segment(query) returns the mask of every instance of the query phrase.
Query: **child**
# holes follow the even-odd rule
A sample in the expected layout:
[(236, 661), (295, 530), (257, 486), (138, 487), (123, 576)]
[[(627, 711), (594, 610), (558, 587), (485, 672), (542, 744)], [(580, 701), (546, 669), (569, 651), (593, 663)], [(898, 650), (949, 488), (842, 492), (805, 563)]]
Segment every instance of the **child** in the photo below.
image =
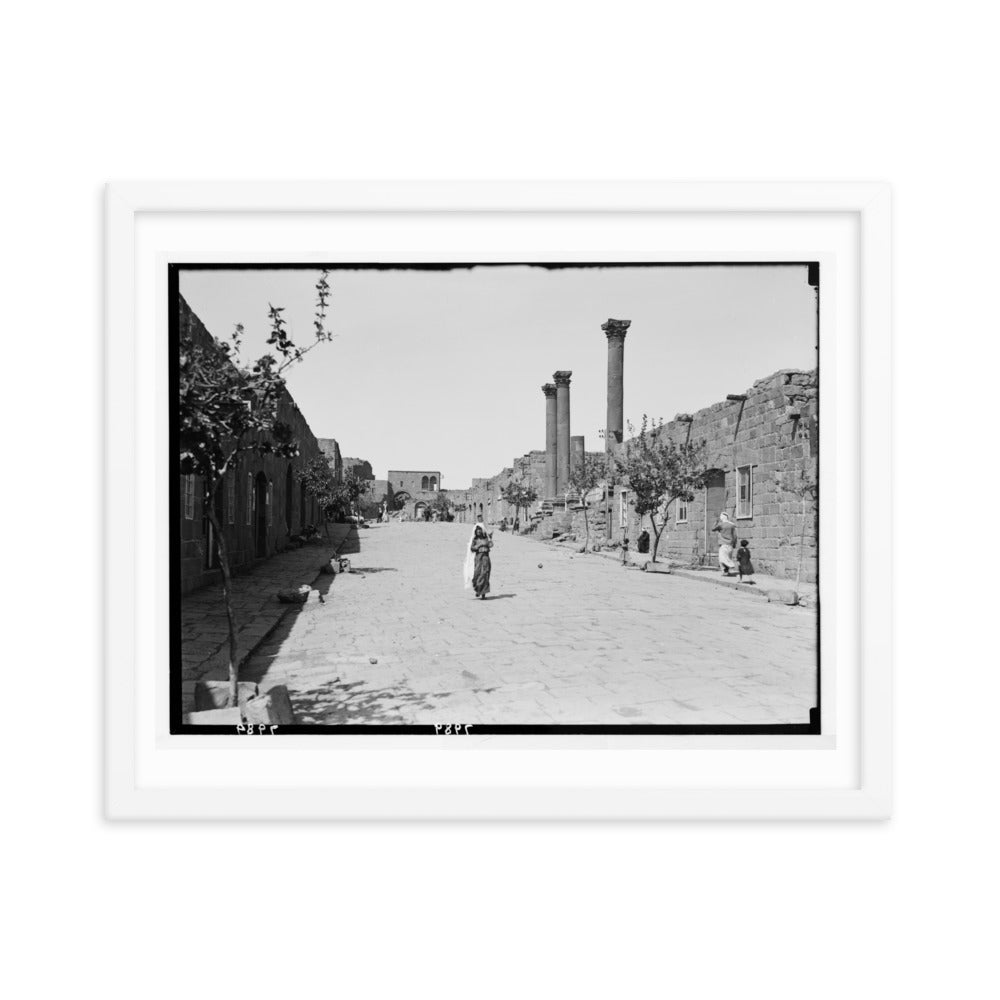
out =
[(752, 578), (754, 570), (748, 545), (748, 541), (744, 539), (740, 541), (740, 546), (736, 553), (736, 557), (738, 568), (739, 580), (743, 583), (744, 576), (748, 577), (747, 584), (754, 585)]
[(629, 540), (627, 535), (623, 535), (622, 548), (622, 554), (621, 561), (623, 566), (628, 564)]

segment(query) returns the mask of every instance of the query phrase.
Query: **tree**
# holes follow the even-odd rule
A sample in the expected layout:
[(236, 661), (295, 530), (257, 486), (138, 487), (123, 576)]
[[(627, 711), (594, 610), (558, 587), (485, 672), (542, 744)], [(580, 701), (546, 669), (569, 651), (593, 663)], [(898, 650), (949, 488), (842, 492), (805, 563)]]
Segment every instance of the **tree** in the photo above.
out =
[(438, 491), (436, 495), (429, 505), (430, 511), (437, 511), (440, 520), (450, 520), (452, 516), (451, 513), (454, 507), (453, 503), (443, 491)]
[[(629, 437), (616, 461), (618, 472), (627, 482), (629, 490), (635, 497), (632, 502), (638, 516), (649, 515), (654, 534), (652, 561), (656, 562), (659, 543), (669, 515), (669, 508), (676, 500), (693, 501), (694, 491), (703, 487), (707, 470), (705, 459), (706, 446), (704, 440), (678, 443), (666, 434), (662, 420), (652, 427), (648, 418), (644, 415), (639, 433), (629, 424)], [(663, 519), (657, 524), (658, 514)]]
[(606, 463), (595, 457), (584, 453), (580, 460), (571, 467), (569, 482), (570, 490), (578, 495), (583, 509), (585, 524), (585, 550), (589, 550), (590, 544), (590, 536), (588, 495), (606, 479), (607, 468)]
[(516, 517), (520, 520), (520, 511), (524, 511), (524, 519), (527, 520), (528, 508), (538, 500), (538, 492), (534, 487), (519, 480), (511, 480), (501, 491), (501, 498), (507, 503), (514, 507)]
[(339, 494), (342, 503), (352, 515), (358, 516), (359, 499), (367, 493), (367, 481), (360, 478), (355, 472), (351, 471), (344, 477)]
[(205, 512), (210, 523), (223, 579), (223, 594), (227, 617), (229, 656), (229, 705), (237, 705), (238, 667), (236, 645), (236, 622), (232, 599), (232, 581), (227, 542), (215, 502), (227, 474), (234, 474), (241, 455), (250, 454), (294, 458), (300, 453), (291, 427), (280, 419), (280, 405), (286, 396), (284, 372), (314, 347), (333, 338), (325, 325), (329, 296), (328, 271), (323, 270), (315, 286), (317, 295), (313, 342), (301, 349), (293, 342), (287, 330), (282, 307), (269, 306), (270, 335), (266, 342), (275, 349), (252, 363), (245, 363), (240, 355), (244, 326), (237, 323), (229, 341), (196, 344), (189, 329), (181, 331), (179, 350), (179, 473), (200, 476), (204, 482)]
[(327, 459), (323, 457), (317, 457), (312, 460), (299, 472), (297, 477), (300, 484), (316, 501), (323, 515), (325, 535), (329, 539), (329, 531), (328, 520), (336, 504), (336, 484), (334, 476)]
[(802, 468), (794, 472), (780, 472), (776, 474), (777, 485), (781, 488), (797, 496), (801, 503), (801, 521), (798, 559), (795, 590), (799, 590), (804, 554), (804, 542), (808, 514), (807, 507), (818, 499), (818, 482), (816, 476), (815, 469), (806, 469)]

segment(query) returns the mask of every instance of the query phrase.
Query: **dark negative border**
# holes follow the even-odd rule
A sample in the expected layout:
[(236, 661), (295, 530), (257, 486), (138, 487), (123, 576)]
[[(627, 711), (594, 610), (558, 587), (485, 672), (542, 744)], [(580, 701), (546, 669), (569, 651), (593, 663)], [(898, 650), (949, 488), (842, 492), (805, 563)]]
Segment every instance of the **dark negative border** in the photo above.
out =
[[(548, 269), (644, 267), (775, 267), (806, 266), (808, 283), (816, 289), (815, 331), (818, 375), (817, 410), (822, 392), (820, 318), (820, 261), (787, 260), (783, 261), (586, 262), (534, 262), (514, 261), (426, 263), (402, 262), (340, 262), (232, 263), (208, 262), (168, 263), (168, 401), (176, 400), (179, 390), (179, 370), (176, 362), (179, 346), (179, 277), (182, 270), (417, 270), (438, 271), (487, 267), (522, 266)], [(808, 723), (764, 725), (652, 725), (648, 724), (594, 725), (469, 725), (470, 735), (821, 735), (822, 679), (821, 625), (822, 605), (818, 601), (816, 619), (816, 706), (810, 709)], [(171, 735), (233, 735), (236, 727), (184, 724), (182, 713), (180, 585), (180, 538), (176, 528), (181, 508), (178, 490), (171, 487), (169, 499), (169, 646), (169, 730)], [(349, 725), (294, 725), (277, 727), (272, 735), (446, 735), (442, 725)], [(177, 408), (171, 404), (169, 412), (168, 482), (175, 483), (179, 428)], [(820, 537), (817, 531), (817, 589), (819, 593)], [(817, 484), (822, 458), (822, 448), (817, 449)], [(821, 494), (817, 486), (817, 515), (821, 518)]]

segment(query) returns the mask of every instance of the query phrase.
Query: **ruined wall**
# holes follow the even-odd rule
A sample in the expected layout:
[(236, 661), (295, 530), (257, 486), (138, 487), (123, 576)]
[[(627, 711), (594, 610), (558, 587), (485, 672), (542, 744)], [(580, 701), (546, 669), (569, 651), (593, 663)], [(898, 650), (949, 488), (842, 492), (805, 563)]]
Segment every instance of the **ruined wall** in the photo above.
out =
[[(244, 569), (288, 547), (288, 536), (301, 530), (304, 524), (319, 525), (320, 513), (314, 500), (302, 490), (295, 474), (323, 451), (293, 399), (286, 391), (279, 405), (279, 418), (291, 426), (301, 455), (291, 460), (267, 456), (244, 455), (235, 469), (228, 473), (216, 498), (216, 510), (223, 525), (233, 571)], [(177, 475), (180, 504), (177, 530), (180, 536), (181, 593), (221, 580), (205, 510), (204, 484), (200, 477)], [(215, 340), (180, 295), (178, 304), (181, 336), (191, 336), (196, 344), (207, 347)]]
[[(663, 430), (677, 441), (705, 439), (709, 466), (713, 469), (709, 486), (697, 493), (685, 512), (673, 505), (657, 558), (687, 565), (700, 564), (717, 565), (718, 535), (711, 531), (722, 508), (734, 518), (740, 539), (748, 539), (756, 571), (794, 578), (798, 566), (800, 534), (803, 528), (802, 501), (791, 488), (801, 473), (815, 475), (818, 450), (818, 371), (783, 370), (758, 381), (746, 393), (745, 401), (722, 401), (691, 414), (692, 421), (673, 419)], [(623, 523), (633, 548), (641, 528), (649, 528), (648, 516), (639, 524), (625, 486), (613, 491), (609, 525), (601, 495), (594, 495), (588, 511), (592, 532), (603, 538), (607, 524), (612, 541), (621, 540)], [(807, 500), (803, 553), (803, 580), (815, 583), (817, 568), (817, 507)], [(752, 478), (751, 496), (745, 510), (738, 510), (739, 469), (750, 466)], [(582, 512), (574, 514), (573, 529), (583, 532)], [(623, 522), (621, 496), (625, 494), (625, 518)]]
[(368, 481), (373, 480), (375, 478), (372, 466), (370, 462), (359, 458), (346, 457), (342, 459), (343, 463), (344, 476), (353, 473), (357, 478)]
[(334, 476), (335, 482), (343, 482), (344, 466), (338, 442), (334, 439), (328, 438), (320, 438), (316, 440), (322, 452), (326, 457)]

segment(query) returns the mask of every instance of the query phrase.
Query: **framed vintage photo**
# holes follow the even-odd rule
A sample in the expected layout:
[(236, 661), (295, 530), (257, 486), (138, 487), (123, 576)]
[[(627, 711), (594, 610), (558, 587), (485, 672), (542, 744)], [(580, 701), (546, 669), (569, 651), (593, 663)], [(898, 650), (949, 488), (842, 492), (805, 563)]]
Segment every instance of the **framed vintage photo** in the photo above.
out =
[(892, 722), (888, 510), (890, 474), (889, 189), (875, 184), (388, 183), (114, 183), (107, 188), (107, 815), (116, 818), (884, 818), (890, 811)]

